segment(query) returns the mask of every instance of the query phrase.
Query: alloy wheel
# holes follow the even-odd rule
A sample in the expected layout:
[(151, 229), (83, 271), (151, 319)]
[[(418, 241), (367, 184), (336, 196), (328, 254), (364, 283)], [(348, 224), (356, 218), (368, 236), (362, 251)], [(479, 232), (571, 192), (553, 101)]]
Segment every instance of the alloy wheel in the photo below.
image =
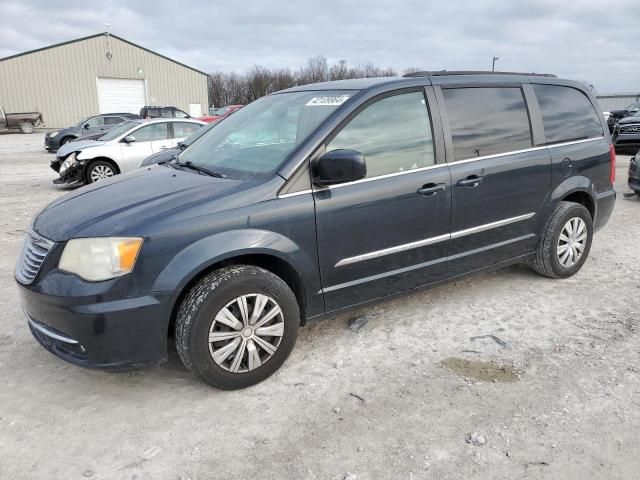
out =
[(586, 224), (582, 218), (578, 217), (573, 217), (566, 222), (559, 236), (557, 246), (557, 257), (560, 264), (565, 268), (570, 268), (578, 262), (584, 253), (587, 244), (588, 236), (588, 232)]
[(96, 182), (113, 176), (114, 172), (111, 168), (105, 165), (97, 165), (92, 169), (90, 174), (92, 182)]
[(209, 331), (209, 351), (216, 364), (225, 370), (232, 373), (245, 373), (256, 369), (271, 359), (280, 344), (284, 331), (284, 320), (281, 308), (272, 297), (262, 294), (248, 294), (236, 298), (225, 305), (215, 316)]

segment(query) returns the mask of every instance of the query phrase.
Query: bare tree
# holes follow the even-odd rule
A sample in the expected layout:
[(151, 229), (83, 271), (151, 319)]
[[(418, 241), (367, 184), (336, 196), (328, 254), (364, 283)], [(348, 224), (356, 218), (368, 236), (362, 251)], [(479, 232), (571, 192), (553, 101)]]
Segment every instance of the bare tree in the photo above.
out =
[(208, 83), (210, 103), (217, 107), (233, 104), (246, 104), (270, 93), (298, 85), (334, 80), (383, 76), (395, 76), (396, 72), (390, 68), (382, 68), (370, 63), (355, 67), (349, 66), (346, 60), (341, 60), (329, 67), (326, 57), (320, 55), (308, 59), (306, 65), (293, 72), (289, 68), (271, 69), (255, 64), (244, 76), (236, 73), (214, 72), (210, 74)]
[(341, 80), (350, 78), (349, 75), (349, 68), (347, 64), (346, 60), (342, 59), (338, 63), (331, 66), (329, 70), (329, 80)]

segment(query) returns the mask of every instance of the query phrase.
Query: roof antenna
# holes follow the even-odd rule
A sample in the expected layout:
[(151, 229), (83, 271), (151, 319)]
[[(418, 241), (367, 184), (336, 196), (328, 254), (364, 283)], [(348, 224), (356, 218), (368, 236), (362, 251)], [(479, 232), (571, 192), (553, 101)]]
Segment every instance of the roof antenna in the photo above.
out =
[(110, 49), (110, 41), (109, 43), (110, 35), (110, 23), (106, 22), (108, 23), (105, 23), (106, 31), (106, 51), (105, 55), (109, 62), (112, 58), (112, 53)]

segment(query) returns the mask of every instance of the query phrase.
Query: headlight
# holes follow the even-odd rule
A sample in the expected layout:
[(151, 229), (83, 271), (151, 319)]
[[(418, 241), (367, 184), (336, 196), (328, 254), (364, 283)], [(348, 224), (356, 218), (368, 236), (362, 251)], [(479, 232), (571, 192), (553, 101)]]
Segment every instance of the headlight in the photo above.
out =
[(88, 281), (103, 281), (130, 273), (133, 269), (143, 241), (141, 238), (106, 237), (86, 238), (68, 240), (59, 262), (59, 269), (74, 274)]
[(56, 136), (61, 132), (59, 131), (54, 131), (49, 133), (49, 137), (52, 138)]
[(64, 162), (61, 164), (59, 172), (62, 175), (71, 167), (75, 165), (77, 162), (77, 154), (78, 153), (74, 152), (66, 158)]

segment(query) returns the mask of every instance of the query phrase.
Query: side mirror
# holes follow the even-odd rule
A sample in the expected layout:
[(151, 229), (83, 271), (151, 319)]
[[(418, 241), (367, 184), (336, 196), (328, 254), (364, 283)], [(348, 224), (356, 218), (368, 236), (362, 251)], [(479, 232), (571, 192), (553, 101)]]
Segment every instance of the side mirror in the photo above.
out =
[(128, 144), (133, 143), (136, 141), (135, 136), (129, 135), (125, 137), (124, 137), (123, 141)]
[(90, 128), (90, 124), (88, 123), (84, 124), (83, 127), (84, 129), (88, 129)]
[(313, 176), (313, 183), (318, 186), (327, 186), (359, 180), (366, 176), (366, 165), (364, 155), (360, 152), (353, 150), (339, 149), (328, 152), (313, 162), (312, 168)]

